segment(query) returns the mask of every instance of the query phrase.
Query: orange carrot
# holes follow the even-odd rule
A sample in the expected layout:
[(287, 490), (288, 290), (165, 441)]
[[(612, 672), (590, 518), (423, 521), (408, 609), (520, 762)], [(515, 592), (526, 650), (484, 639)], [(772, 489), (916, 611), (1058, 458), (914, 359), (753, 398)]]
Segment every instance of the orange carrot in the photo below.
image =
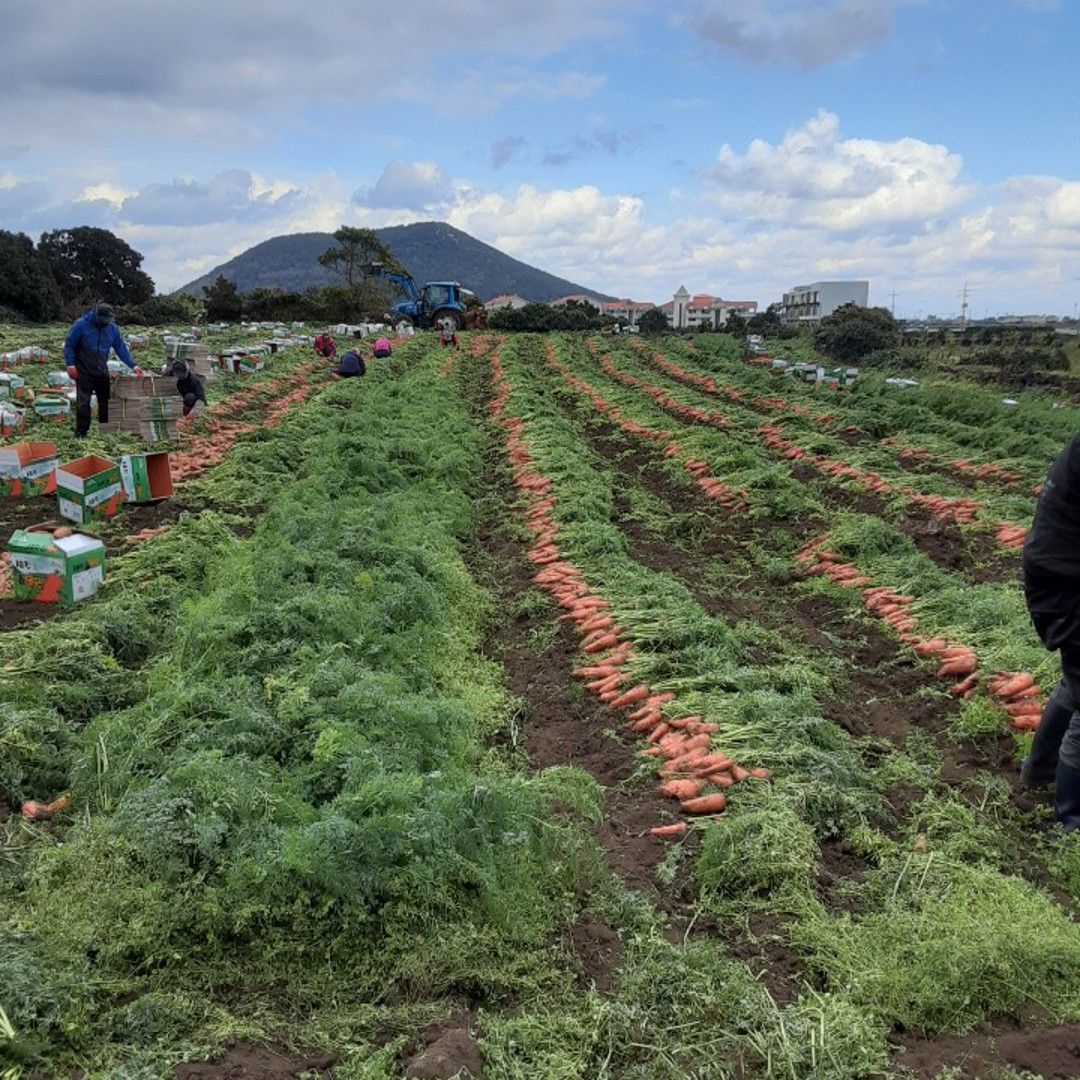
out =
[(970, 690), (974, 689), (978, 682), (978, 673), (974, 672), (950, 687), (948, 693), (953, 696), (962, 696)]
[(763, 767), (757, 767), (750, 770), (750, 776), (756, 779), (769, 780), (772, 776), (771, 770)]
[(1001, 684), (996, 691), (997, 695), (1003, 698), (1008, 698), (1012, 697), (1021, 691), (1026, 690), (1035, 685), (1035, 681), (1032, 675), (1028, 673), (1020, 673)]
[(721, 792), (684, 800), (681, 804), (683, 810), (688, 813), (701, 814), (711, 814), (720, 813), (725, 809), (727, 801), (725, 796)]
[(704, 783), (700, 780), (686, 779), (666, 781), (661, 787), (661, 793), (665, 796), (682, 800), (697, 797), (700, 793)]
[(618, 709), (642, 701), (649, 696), (649, 687), (644, 684), (638, 684), (611, 702), (611, 708)]
[(654, 827), (650, 829), (650, 834), (659, 837), (669, 837), (681, 835), (687, 831), (688, 827), (687, 822), (678, 822), (673, 824)]
[(618, 638), (613, 634), (609, 634), (583, 647), (583, 651), (590, 654), (604, 651), (613, 647), (618, 644)]

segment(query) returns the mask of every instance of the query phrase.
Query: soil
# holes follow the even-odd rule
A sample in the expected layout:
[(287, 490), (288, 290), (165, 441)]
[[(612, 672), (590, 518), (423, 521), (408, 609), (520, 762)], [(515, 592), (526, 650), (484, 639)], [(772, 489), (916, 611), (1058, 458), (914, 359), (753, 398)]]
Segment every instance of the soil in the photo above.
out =
[(430, 1041), (424, 1050), (411, 1058), (405, 1068), (404, 1077), (408, 1080), (449, 1080), (460, 1077), (469, 1077), (479, 1080), (483, 1077), (483, 1061), (479, 1046), (465, 1027), (431, 1029), (427, 1037)]
[(906, 1069), (919, 1080), (931, 1080), (947, 1067), (959, 1069), (959, 1080), (981, 1080), (1006, 1067), (1031, 1073), (1045, 1080), (1076, 1080), (1080, 1075), (1080, 1024), (1041, 1028), (1027, 1024), (1014, 1024), (999, 1026), (965, 1036), (924, 1039), (914, 1037), (898, 1039), (902, 1047), (893, 1060), (894, 1067)]
[(175, 1080), (290, 1080), (302, 1076), (330, 1077), (336, 1057), (324, 1055), (294, 1055), (282, 1049), (243, 1042), (231, 1045), (222, 1057), (212, 1062), (183, 1063), (175, 1066), (173, 1072)]

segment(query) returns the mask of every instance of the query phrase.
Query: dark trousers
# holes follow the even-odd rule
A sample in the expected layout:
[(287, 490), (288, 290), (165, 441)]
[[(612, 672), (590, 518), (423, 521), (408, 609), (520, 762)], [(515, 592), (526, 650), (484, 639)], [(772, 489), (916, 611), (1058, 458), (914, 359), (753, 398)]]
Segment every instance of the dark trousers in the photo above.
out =
[(89, 375), (79, 371), (76, 381), (76, 435), (82, 437), (88, 434), (91, 421), (91, 395), (96, 395), (98, 407), (98, 419), (100, 423), (107, 423), (109, 418), (110, 380), (108, 375), (102, 376)]
[(1033, 770), (1045, 777), (1053, 772), (1059, 759), (1072, 769), (1080, 770), (1080, 643), (1080, 582), (1046, 573), (1025, 565), (1024, 570), (1025, 598), (1036, 630), (1047, 649), (1060, 650), (1062, 678), (1047, 705), (1032, 748), (1031, 763)]

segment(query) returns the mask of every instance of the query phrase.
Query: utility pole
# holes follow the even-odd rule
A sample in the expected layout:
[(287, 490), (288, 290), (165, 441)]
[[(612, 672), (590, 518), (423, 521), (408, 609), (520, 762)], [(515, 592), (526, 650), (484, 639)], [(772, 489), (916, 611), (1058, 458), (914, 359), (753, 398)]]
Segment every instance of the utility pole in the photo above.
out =
[(965, 280), (963, 287), (961, 298), (962, 300), (960, 325), (961, 329), (966, 329), (967, 323), (968, 297), (968, 286)]
[(891, 294), (891, 305), (890, 310), (891, 314), (895, 317), (895, 302), (897, 294), (896, 294), (895, 289)]

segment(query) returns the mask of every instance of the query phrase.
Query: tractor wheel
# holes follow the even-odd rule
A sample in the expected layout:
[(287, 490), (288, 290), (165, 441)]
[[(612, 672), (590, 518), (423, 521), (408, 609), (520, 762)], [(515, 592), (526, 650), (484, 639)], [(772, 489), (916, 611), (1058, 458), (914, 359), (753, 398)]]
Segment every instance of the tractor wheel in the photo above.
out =
[(436, 310), (433, 316), (433, 325), (437, 328), (440, 324), (442, 319), (448, 317), (453, 320), (455, 332), (462, 328), (462, 320), (461, 313), (449, 308), (445, 308)]

